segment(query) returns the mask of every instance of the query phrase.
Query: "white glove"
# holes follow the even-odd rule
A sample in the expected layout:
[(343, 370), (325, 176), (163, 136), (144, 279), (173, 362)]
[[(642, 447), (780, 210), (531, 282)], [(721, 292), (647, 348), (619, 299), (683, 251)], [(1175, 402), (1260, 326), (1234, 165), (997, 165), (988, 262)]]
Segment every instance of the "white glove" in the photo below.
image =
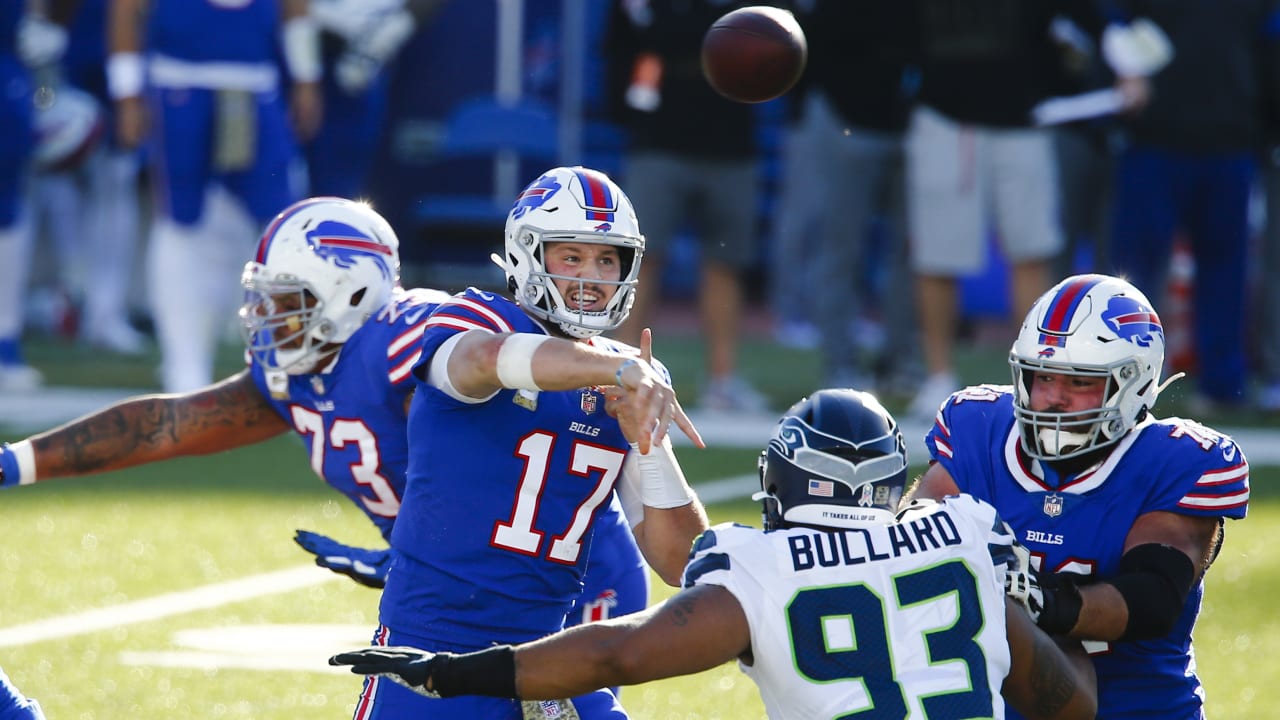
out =
[(31, 68), (37, 68), (56, 62), (61, 59), (67, 49), (68, 37), (66, 30), (62, 26), (39, 17), (27, 15), (20, 21), (17, 32), (16, 49), (19, 57), (25, 65)]
[(339, 86), (350, 95), (363, 91), (391, 58), (395, 56), (414, 33), (417, 22), (409, 11), (401, 9), (377, 17), (370, 21), (363, 30), (349, 41), (347, 49), (339, 58), (335, 67), (335, 78)]
[(1173, 47), (1167, 36), (1158, 25), (1147, 19), (1141, 18), (1123, 26), (1111, 24), (1104, 30), (1102, 38), (1102, 52), (1110, 68), (1120, 77), (1150, 76), (1162, 69), (1171, 61), (1174, 55)]
[(1004, 581), (1006, 595), (1023, 607), (1028, 613), (1033, 622), (1037, 622), (1044, 608), (1044, 598), (1036, 572), (1031, 564), (1029, 550), (1015, 540), (1011, 547), (1015, 559), (1006, 566)]

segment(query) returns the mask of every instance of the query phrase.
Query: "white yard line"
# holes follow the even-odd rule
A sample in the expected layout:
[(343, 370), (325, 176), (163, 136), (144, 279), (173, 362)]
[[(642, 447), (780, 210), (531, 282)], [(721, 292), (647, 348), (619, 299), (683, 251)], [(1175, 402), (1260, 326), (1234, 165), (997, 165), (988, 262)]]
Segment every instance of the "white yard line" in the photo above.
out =
[(204, 586), (127, 603), (55, 617), (0, 629), (0, 647), (18, 646), (94, 632), (219, 606), (267, 595), (282, 593), (314, 586), (344, 577), (310, 565), (305, 565)]

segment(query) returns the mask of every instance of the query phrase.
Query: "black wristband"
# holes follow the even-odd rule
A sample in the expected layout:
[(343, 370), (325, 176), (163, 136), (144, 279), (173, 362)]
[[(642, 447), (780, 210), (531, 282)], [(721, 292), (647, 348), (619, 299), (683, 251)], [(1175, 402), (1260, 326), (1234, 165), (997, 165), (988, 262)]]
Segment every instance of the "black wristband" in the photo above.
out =
[(1044, 607), (1037, 621), (1037, 625), (1049, 635), (1065, 635), (1075, 627), (1082, 609), (1082, 599), (1078, 585), (1085, 584), (1086, 576), (1073, 573), (1046, 573), (1038, 577), (1043, 594)]
[(432, 658), (431, 689), (443, 697), (451, 697), (461, 695), (473, 695), (509, 698), (516, 698), (514, 648), (509, 645), (500, 645), (485, 650), (465, 654), (439, 653)]

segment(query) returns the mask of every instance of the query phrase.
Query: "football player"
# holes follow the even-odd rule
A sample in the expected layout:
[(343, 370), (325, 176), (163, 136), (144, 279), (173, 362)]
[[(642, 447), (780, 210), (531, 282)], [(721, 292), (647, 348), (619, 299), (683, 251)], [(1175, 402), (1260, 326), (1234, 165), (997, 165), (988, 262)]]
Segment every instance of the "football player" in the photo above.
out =
[[(401, 506), (408, 453), (406, 427), (408, 401), (415, 387), (410, 374), (429, 313), (449, 296), (441, 291), (399, 288), (398, 238), (383, 218), (367, 205), (339, 198), (312, 198), (289, 207), (273, 221), (244, 271), (245, 301), (241, 311), (248, 351), (248, 368), (197, 392), (131, 398), (63, 426), (0, 449), (0, 487), (12, 487), (52, 479), (115, 470), (181, 456), (219, 452), (249, 445), (292, 431), (300, 435), (313, 469), (324, 481), (349, 498), (388, 538)], [(569, 620), (594, 619), (640, 610), (648, 603), (648, 570), (615, 501), (602, 507), (589, 575), (582, 593), (583, 612)], [(316, 533), (300, 530), (295, 540), (316, 556), (316, 563), (371, 587), (382, 587), (389, 564), (389, 550), (353, 548)]]
[[(632, 303), (645, 244), (631, 202), (605, 174), (583, 167), (561, 167), (546, 172), (521, 191), (506, 221), (504, 253), (493, 258), (504, 267), (513, 299), (471, 288), (443, 303), (427, 321), (420, 354), (412, 371), (418, 385), (409, 409), (409, 472), (400, 515), (391, 536), (393, 570), (387, 578), (374, 645), (407, 645), (432, 651), (464, 651), (537, 638), (558, 630), (578, 595), (594, 535), (616, 484), (623, 509), (647, 561), (664, 581), (677, 585), (693, 539), (707, 526), (705, 512), (683, 477), (665, 432), (673, 421), (701, 447), (701, 440), (677, 401), (664, 367), (651, 359), (652, 334), (645, 332), (639, 349), (602, 337), (625, 321)], [(460, 698), (435, 703), (392, 683), (369, 678), (357, 707), (355, 718), (455, 718), (522, 719), (521, 703), (506, 699)], [(548, 717), (626, 718), (612, 692), (603, 690), (554, 704)], [(623, 388), (606, 399), (604, 387)]]
[(7, 90), (0, 97), (0, 393), (31, 390), (43, 383), (42, 375), (24, 361), (21, 348), (24, 308), (32, 247), (26, 184), (36, 138), (33, 127), (33, 93), (32, 78), (24, 59), (29, 56), (20, 43), (21, 32), (32, 20), (26, 16), (25, 2), (0, 3), (0, 81)]
[(894, 717), (1004, 717), (1005, 701), (1039, 718), (1093, 718), (1093, 674), (1082, 652), (1069, 659), (1003, 592), (1006, 571), (1030, 560), (990, 505), (964, 495), (917, 503), (894, 516), (908, 475), (905, 442), (894, 420), (872, 395), (851, 389), (822, 390), (792, 406), (779, 422), (759, 465), (765, 530), (725, 523), (706, 531), (696, 543), (679, 594), (638, 616), (581, 627), (518, 647), (504, 645), (469, 654), (429, 653), (410, 648), (369, 648), (335, 656), (330, 663), (390, 679), (431, 697), (473, 694), (531, 699), (559, 697), (601, 684), (631, 684), (702, 671), (737, 658), (743, 671), (757, 683), (769, 718)]
[(421, 26), (444, 4), (447, 0), (310, 0), (309, 11), (320, 28), (323, 65), (323, 121), (316, 134), (304, 147), (310, 184), (309, 194), (360, 197), (366, 194), (366, 180), (370, 166), (376, 155), (388, 107), (391, 78), (388, 67)]
[[(149, 242), (147, 268), (152, 313), (162, 357), (161, 380), (167, 392), (184, 392), (210, 384), (223, 313), (233, 307), (232, 286), (226, 281), (248, 251), (242, 237), (256, 235), (272, 217), (302, 196), (291, 183), (291, 166), (298, 156), (296, 140), (311, 137), (319, 125), (321, 109), (321, 67), (315, 22), (306, 14), (306, 0), (113, 0), (109, 8), (108, 89), (115, 102), (116, 130), (122, 147), (131, 148), (148, 141), (156, 212)], [(282, 56), (286, 72), (282, 81), (277, 55)]]
[(1048, 633), (1102, 642), (1086, 643), (1097, 670), (1100, 709), (1109, 717), (1201, 718), (1204, 694), (1194, 670), (1191, 632), (1201, 604), (1204, 575), (1221, 546), (1225, 518), (1244, 518), (1249, 496), (1249, 466), (1241, 449), (1230, 437), (1189, 419), (1153, 417), (1152, 409), (1161, 390), (1178, 376), (1161, 383), (1166, 339), (1159, 318), (1146, 297), (1129, 282), (1115, 277), (1093, 274), (1068, 277), (1044, 294), (1028, 313), (1010, 353), (1013, 385), (968, 387), (944, 401), (926, 438), (933, 460), (915, 492), (918, 497), (941, 497), (963, 491), (993, 504), (1031, 552), (1039, 573), (1039, 587), (1027, 585), (1039, 626)]

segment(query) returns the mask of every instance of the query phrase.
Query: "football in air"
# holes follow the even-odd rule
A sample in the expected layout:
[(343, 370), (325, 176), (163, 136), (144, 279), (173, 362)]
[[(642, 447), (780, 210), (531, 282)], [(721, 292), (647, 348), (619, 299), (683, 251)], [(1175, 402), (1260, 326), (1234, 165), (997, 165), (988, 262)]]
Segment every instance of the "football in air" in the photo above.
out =
[(769, 6), (750, 6), (729, 12), (713, 23), (704, 36), (701, 49), (702, 71), (710, 85), (721, 95), (736, 102), (757, 103), (777, 98), (793, 87), (803, 72), (807, 58), (807, 43), (800, 25), (789, 11)]

